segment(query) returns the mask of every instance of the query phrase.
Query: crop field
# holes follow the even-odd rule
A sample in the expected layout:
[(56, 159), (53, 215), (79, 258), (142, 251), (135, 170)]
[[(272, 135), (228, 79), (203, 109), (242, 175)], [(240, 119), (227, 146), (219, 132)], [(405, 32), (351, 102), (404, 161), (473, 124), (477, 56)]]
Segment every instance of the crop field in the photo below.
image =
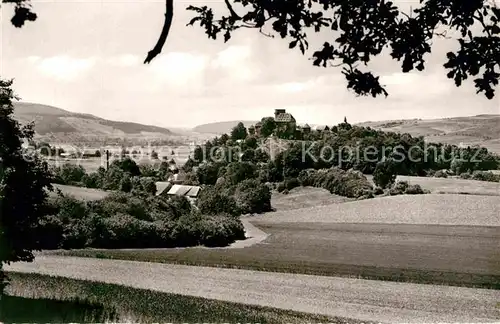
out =
[[(273, 204), (278, 211), (244, 218), (269, 235), (263, 242), (242, 248), (220, 249), (199, 248), (144, 250), (100, 250), (44, 251), (43, 254), (51, 254), (197, 265), (334, 276), (356, 277), (370, 279), (491, 288), (500, 288), (500, 253), (497, 247), (500, 240), (500, 218), (500, 197), (492, 196), (437, 194), (392, 196), (359, 201), (343, 202), (333, 195), (331, 199), (337, 203), (321, 204), (327, 197), (322, 189), (310, 188), (295, 188), (289, 195), (273, 194)], [(307, 194), (311, 194), (319, 207), (300, 208), (306, 204)]]
[(500, 226), (500, 197), (496, 196), (465, 195), (453, 194), (426, 194), (424, 195), (408, 195), (390, 196), (316, 207), (282, 211), (255, 216), (253, 221), (272, 223), (294, 222), (339, 223), (369, 223), (388, 224), (457, 225), (480, 226)]
[(103, 199), (110, 194), (110, 192), (102, 190), (74, 186), (55, 184), (53, 184), (54, 190), (49, 194), (53, 196), (57, 195), (57, 190), (59, 190), (65, 195), (72, 196), (75, 198), (86, 201), (97, 200)]
[[(405, 176), (398, 176), (397, 181), (407, 181), (411, 184), (419, 184), (424, 189), (430, 190), (433, 193), (467, 194), (480, 195), (495, 195), (500, 196), (500, 183), (483, 181), (454, 178), (441, 178), (427, 177)], [(367, 175), (368, 179), (373, 182), (373, 176)]]
[(497, 227), (444, 226), (408, 225), (312, 223), (267, 223), (252, 222), (270, 236), (264, 242), (240, 249), (214, 249), (200, 248), (145, 250), (97, 250), (47, 251), (42, 253), (50, 254), (143, 261), (257, 270), (266, 271), (363, 278), (367, 279), (437, 284), (500, 289), (500, 255), (498, 248), (500, 233)]
[[(7, 289), (7, 296), (0, 306), (0, 322), (6, 323), (13, 322), (43, 322), (47, 323), (74, 322), (139, 322), (144, 323), (175, 322), (179, 323), (190, 322), (273, 323), (306, 323), (316, 322), (357, 323), (358, 321), (314, 315), (265, 307), (253, 306), (166, 293), (138, 289), (117, 285), (42, 275), (10, 272), (8, 276), (12, 282)], [(102, 305), (107, 306), (104, 310)]]

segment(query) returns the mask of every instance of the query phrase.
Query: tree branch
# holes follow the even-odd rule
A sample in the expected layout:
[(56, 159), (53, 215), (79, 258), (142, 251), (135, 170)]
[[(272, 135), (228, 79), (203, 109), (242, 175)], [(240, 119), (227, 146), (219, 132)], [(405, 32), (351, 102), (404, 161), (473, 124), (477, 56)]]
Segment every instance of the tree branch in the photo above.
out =
[(166, 0), (166, 6), (165, 21), (159, 38), (157, 43), (153, 49), (149, 51), (147, 56), (143, 64), (148, 64), (159, 54), (160, 54), (163, 47), (165, 43), (172, 23), (173, 15), (173, 0)]
[(225, 3), (227, 7), (231, 14), (231, 15), (234, 19), (241, 20), (241, 18), (234, 10), (230, 2), (228, 1), (230, 0), (225, 0)]

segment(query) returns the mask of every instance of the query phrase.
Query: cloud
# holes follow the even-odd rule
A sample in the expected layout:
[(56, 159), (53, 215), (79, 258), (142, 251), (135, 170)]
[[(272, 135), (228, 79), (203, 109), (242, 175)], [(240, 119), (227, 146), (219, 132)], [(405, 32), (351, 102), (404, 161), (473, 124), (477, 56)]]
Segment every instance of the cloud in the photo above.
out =
[(142, 63), (140, 58), (136, 55), (128, 54), (122, 54), (124, 55), (115, 56), (108, 59), (107, 61), (110, 65), (122, 67), (129, 67), (136, 66)]
[(67, 81), (73, 81), (91, 68), (97, 63), (97, 59), (94, 57), (83, 59), (74, 58), (67, 56), (57, 56), (46, 58), (41, 58), (37, 56), (31, 56), (27, 58), (28, 62), (35, 65), (37, 69), (47, 76), (60, 80)]
[(200, 82), (203, 78), (206, 69), (209, 61), (208, 56), (182, 52), (172, 52), (159, 57), (150, 64), (150, 69), (155, 76), (160, 80), (172, 85), (177, 85), (181, 86)]
[[(381, 76), (381, 84), (387, 86), (386, 89), (392, 97), (399, 97), (407, 99), (411, 98), (417, 100), (442, 95), (447, 92), (449, 92), (453, 87), (453, 83), (445, 77), (443, 71), (438, 70), (427, 73), (402, 73), (400, 72), (387, 75)], [(422, 96), (423, 91), (425, 95)]]
[(260, 69), (254, 60), (252, 60), (252, 52), (250, 46), (240, 45), (232, 45), (217, 53), (215, 59), (212, 60), (211, 67), (216, 70), (221, 70), (228, 74), (232, 80), (249, 81), (256, 79), (261, 73)]

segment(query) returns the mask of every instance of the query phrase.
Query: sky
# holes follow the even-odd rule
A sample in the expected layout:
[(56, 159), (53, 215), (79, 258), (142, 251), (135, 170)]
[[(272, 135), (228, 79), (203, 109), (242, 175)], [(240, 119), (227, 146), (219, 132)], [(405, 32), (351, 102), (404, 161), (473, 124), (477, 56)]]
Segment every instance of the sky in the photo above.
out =
[[(434, 52), (427, 60), (425, 72), (401, 73), (399, 64), (385, 55), (373, 61), (369, 68), (379, 74), (390, 95), (386, 98), (359, 97), (346, 89), (346, 82), (339, 68), (314, 67), (308, 58), (318, 46), (329, 39), (329, 34), (312, 34), (310, 50), (304, 57), (298, 49), (289, 51), (287, 40), (267, 38), (254, 30), (237, 31), (229, 42), (224, 43), (222, 39), (209, 40), (202, 28), (185, 26), (194, 15), (185, 9), (188, 4), (208, 4), (221, 14), (225, 8), (221, 0), (199, 1), (175, 0), (174, 17), (169, 37), (161, 54), (148, 65), (142, 64), (147, 52), (155, 45), (163, 24), (165, 6), (163, 0), (111, 1), (39, 0), (33, 2), (33, 9), (38, 15), (37, 21), (18, 29), (11, 26), (12, 6), (3, 4), (1, 8), (0, 77), (14, 79), (14, 89), (23, 101), (52, 105), (69, 111), (93, 114), (103, 118), (169, 127), (191, 127), (210, 122), (236, 120), (256, 120), (273, 114), (274, 109), (283, 108), (292, 113), (299, 122), (315, 124), (338, 124), (346, 116), (349, 122), (356, 122), (408, 118), (433, 118), (500, 113), (500, 93), (492, 100), (476, 93), (471, 81), (458, 88), (446, 76), (446, 72), (442, 65), (446, 60), (445, 53), (457, 46), (453, 41), (443, 40), (435, 42)], [(398, 2), (405, 7), (417, 5), (415, 1)]]

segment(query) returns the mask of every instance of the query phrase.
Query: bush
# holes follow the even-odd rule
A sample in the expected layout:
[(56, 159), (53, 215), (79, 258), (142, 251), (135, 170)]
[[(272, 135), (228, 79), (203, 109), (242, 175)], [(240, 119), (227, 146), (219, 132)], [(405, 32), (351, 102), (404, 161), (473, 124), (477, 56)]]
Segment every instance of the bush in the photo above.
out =
[(361, 172), (357, 171), (348, 171), (343, 174), (339, 182), (337, 182), (337, 187), (334, 193), (342, 196), (354, 198), (358, 198), (364, 196), (371, 196), (373, 188), (366, 178)]
[[(190, 202), (184, 197), (175, 196), (170, 198), (151, 196), (135, 196), (129, 193), (114, 193), (101, 200), (85, 203), (70, 197), (61, 196), (49, 199), (45, 210), (49, 216), (42, 218), (38, 224), (36, 234), (43, 249), (79, 249), (88, 247), (99, 248), (154, 248), (203, 245), (220, 246), (228, 244), (241, 237), (244, 231), (241, 222), (236, 218), (227, 214), (226, 210), (234, 211), (237, 205), (232, 196), (225, 201), (218, 199), (218, 204), (223, 201), (221, 215), (203, 215), (194, 211)], [(232, 205), (228, 201), (232, 201), (233, 208), (228, 208)], [(249, 198), (256, 198), (250, 194)]]
[(296, 178), (291, 178), (284, 181), (285, 188), (288, 190), (291, 190), (295, 188), (300, 186), (300, 183), (298, 179)]
[(197, 200), (197, 206), (202, 214), (211, 215), (216, 215), (225, 213), (233, 216), (237, 216), (241, 215), (241, 211), (240, 211), (234, 198), (221, 192), (215, 187), (206, 187), (200, 194)]
[(472, 178), (472, 174), (468, 172), (464, 172), (466, 173), (461, 173), (460, 176), (461, 179), (470, 179)]
[(70, 185), (74, 185), (80, 183), (83, 179), (86, 173), (84, 168), (80, 165), (76, 165), (67, 163), (59, 167), (54, 168), (52, 172), (54, 173), (54, 178), (58, 183)]
[(244, 239), (245, 237), (245, 233), (244, 228), (241, 222), (233, 217), (222, 215), (215, 216), (204, 216), (201, 222), (201, 227), (200, 244), (210, 247), (216, 247), (225, 246), (237, 240)]
[(405, 192), (409, 186), (408, 182), (406, 181), (397, 181), (394, 186), (394, 189), (403, 192)]
[(37, 234), (40, 245), (40, 249), (57, 249), (61, 247), (61, 243), (63, 239), (64, 231), (64, 225), (58, 217), (54, 215), (48, 215), (39, 220), (38, 228)]
[(286, 189), (286, 185), (285, 182), (282, 182), (278, 183), (277, 187), (277, 191), (281, 193)]
[(240, 183), (236, 188), (234, 196), (237, 204), (242, 214), (253, 213), (261, 213), (271, 211), (271, 193), (268, 187), (254, 179), (249, 179), (251, 180), (246, 180)]
[(416, 184), (412, 185), (409, 185), (406, 189), (404, 193), (407, 194), (411, 195), (418, 194), (423, 194), (425, 193), (423, 189), (422, 189), (420, 185)]
[(434, 173), (434, 177), (439, 178), (447, 178), (448, 176), (447, 172), (445, 171), (447, 170), (439, 170)]
[(499, 182), (500, 180), (500, 175), (494, 174), (493, 172), (487, 171), (474, 171), (472, 174), (471, 178), (474, 180), (484, 181), (495, 182)]
[(380, 187), (376, 186), (378, 187), (375, 187), (374, 192), (372, 192), (376, 195), (379, 195), (384, 194), (384, 190)]
[(395, 170), (395, 166), (394, 162), (390, 160), (388, 160), (377, 163), (373, 175), (373, 180), (376, 185), (382, 188), (387, 188), (391, 186), (395, 182), (397, 175)]

